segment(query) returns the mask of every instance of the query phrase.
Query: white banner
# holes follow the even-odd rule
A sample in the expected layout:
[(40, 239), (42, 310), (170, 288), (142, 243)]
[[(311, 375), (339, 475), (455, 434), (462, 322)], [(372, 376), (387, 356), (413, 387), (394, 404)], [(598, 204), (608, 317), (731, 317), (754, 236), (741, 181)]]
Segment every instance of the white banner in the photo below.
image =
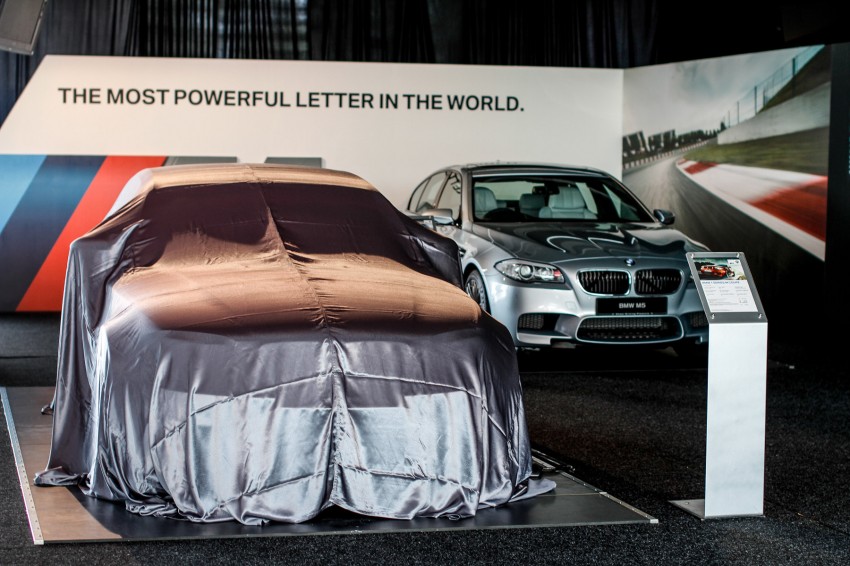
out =
[(483, 161), (529, 161), (594, 166), (620, 176), (623, 127), (623, 71), (600, 69), (204, 59), (99, 57), (50, 55), (45, 58), (0, 130), (0, 154), (81, 155), (165, 155), (234, 157), (241, 162), (263, 162), (268, 158), (321, 158), (324, 167), (352, 172), (370, 181), (401, 209), (415, 185), (435, 169), (448, 164)]

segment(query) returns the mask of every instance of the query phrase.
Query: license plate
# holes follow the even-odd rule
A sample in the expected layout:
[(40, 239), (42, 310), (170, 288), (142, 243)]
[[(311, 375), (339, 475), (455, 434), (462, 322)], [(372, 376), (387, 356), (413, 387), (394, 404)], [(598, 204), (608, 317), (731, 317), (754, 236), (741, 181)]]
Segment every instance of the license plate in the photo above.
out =
[(596, 304), (596, 312), (600, 315), (620, 315), (643, 314), (667, 314), (667, 297), (651, 297), (649, 298), (598, 298)]

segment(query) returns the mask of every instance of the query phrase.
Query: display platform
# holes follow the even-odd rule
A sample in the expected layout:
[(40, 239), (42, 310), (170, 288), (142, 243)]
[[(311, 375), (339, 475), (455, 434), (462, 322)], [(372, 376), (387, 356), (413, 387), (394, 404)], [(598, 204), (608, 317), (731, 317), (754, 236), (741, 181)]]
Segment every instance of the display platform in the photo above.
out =
[(61, 487), (35, 487), (32, 482), (34, 473), (42, 469), (47, 461), (50, 449), (52, 417), (41, 414), (41, 408), (51, 402), (53, 387), (0, 388), (0, 393), (32, 535), (35, 544), (278, 536), (334, 534), (338, 535), (374, 532), (389, 532), (597, 525), (610, 524), (658, 523), (657, 519), (635, 508), (563, 471), (557, 462), (539, 452), (535, 454), (535, 470), (556, 482), (555, 490), (529, 499), (518, 501), (496, 508), (480, 510), (473, 518), (454, 520), (449, 518), (402, 520), (383, 519), (359, 515), (337, 508), (330, 509), (310, 521), (296, 524), (274, 523), (263, 526), (247, 526), (235, 522), (201, 523), (135, 515), (121, 505), (84, 496), (78, 489)]

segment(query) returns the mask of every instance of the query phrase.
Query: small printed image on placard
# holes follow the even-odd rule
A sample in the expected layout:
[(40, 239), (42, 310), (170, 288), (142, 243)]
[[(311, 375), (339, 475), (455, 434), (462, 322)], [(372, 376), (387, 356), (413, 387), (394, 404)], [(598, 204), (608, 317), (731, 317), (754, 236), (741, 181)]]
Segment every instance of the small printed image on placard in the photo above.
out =
[(757, 312), (758, 308), (752, 292), (740, 259), (736, 258), (713, 258), (699, 260), (694, 263), (698, 273), (701, 287), (710, 311), (714, 313), (727, 312)]
[(711, 280), (736, 279), (742, 280), (747, 278), (741, 265), (741, 260), (736, 258), (712, 258), (695, 261), (699, 276), (700, 281)]

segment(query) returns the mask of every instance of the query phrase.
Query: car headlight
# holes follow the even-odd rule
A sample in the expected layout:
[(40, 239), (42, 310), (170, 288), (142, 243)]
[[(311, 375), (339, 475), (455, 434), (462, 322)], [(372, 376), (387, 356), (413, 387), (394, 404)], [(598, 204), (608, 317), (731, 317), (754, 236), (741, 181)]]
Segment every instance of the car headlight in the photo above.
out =
[(553, 266), (542, 264), (537, 264), (519, 260), (511, 259), (501, 261), (495, 264), (495, 268), (501, 273), (507, 277), (516, 281), (527, 283), (564, 283), (564, 277), (561, 271), (557, 268)]

